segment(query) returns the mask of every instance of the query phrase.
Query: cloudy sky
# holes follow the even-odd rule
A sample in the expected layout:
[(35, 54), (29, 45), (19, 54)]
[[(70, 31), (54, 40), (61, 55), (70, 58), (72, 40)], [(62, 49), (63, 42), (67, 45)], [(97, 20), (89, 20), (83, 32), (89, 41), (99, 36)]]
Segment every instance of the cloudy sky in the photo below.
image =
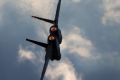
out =
[[(120, 0), (62, 0), (60, 16), (59, 26), (62, 31), (63, 37), (63, 41), (61, 45), (61, 51), (62, 57), (61, 61), (50, 61), (45, 77), (45, 80), (120, 80), (120, 43), (120, 6)], [(44, 42), (47, 42), (47, 37), (49, 34), (48, 30), (51, 24), (46, 23), (32, 18), (30, 16), (34, 15), (51, 19), (54, 19), (54, 16), (58, 0), (0, 0), (0, 80), (39, 80), (42, 69), (44, 62), (44, 57), (45, 53), (44, 49), (38, 46), (25, 41), (26, 38), (28, 38)]]

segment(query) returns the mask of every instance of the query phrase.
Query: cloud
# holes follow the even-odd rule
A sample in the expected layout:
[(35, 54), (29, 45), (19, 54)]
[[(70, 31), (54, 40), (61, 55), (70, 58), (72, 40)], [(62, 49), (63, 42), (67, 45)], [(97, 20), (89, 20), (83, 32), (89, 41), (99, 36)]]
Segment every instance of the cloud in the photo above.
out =
[(71, 0), (75, 3), (78, 3), (82, 0)]
[[(49, 66), (47, 71), (46, 76), (51, 80), (78, 80), (76, 74), (75, 70), (72, 64), (73, 63), (68, 62), (70, 61), (65, 60), (62, 62), (57, 63), (59, 62), (57, 62), (53, 65)], [(78, 79), (81, 80), (83, 79)], [(56, 66), (56, 64), (57, 64), (57, 65)], [(57, 74), (56, 75), (56, 73), (57, 73)]]
[(106, 23), (110, 24), (115, 23), (119, 23), (120, 21), (120, 0), (103, 0), (103, 4), (104, 14), (102, 18), (103, 25), (104, 24), (108, 24)]
[(32, 61), (36, 59), (36, 54), (35, 56), (34, 52), (30, 51), (31, 50), (23, 49), (21, 46), (18, 52), (19, 59), (20, 61), (24, 61), (27, 60)]
[[(61, 46), (62, 59), (60, 62), (54, 61), (50, 63), (46, 76), (48, 79), (55, 80), (59, 80), (63, 79), (66, 80), (70, 79), (75, 80), (115, 80), (113, 79), (119, 80), (120, 68), (119, 60), (120, 58), (119, 51), (120, 53), (119, 44), (119, 28), (102, 27), (100, 26), (104, 26), (99, 22), (98, 17), (102, 17), (99, 14), (99, 8), (95, 6), (97, 5), (98, 6), (99, 1), (91, 0), (86, 0), (85, 2), (81, 0), (81, 5), (77, 5), (73, 4), (73, 1), (65, 0), (67, 1), (63, 1), (62, 8), (61, 10), (65, 10), (61, 14), (62, 24), (59, 25), (64, 25), (64, 29), (62, 29), (63, 37), (63, 42)], [(49, 25), (41, 21), (29, 18), (30, 19), (26, 18), (32, 15), (36, 15), (42, 17), (50, 18), (53, 19), (54, 17), (55, 7), (58, 0), (10, 0), (12, 1), (7, 0), (1, 0), (0, 3), (0, 11), (1, 19), (0, 23), (4, 22), (3, 30), (1, 30), (1, 41), (0, 48), (1, 46), (0, 54), (1, 52), (0, 58), (1, 56), (0, 64), (2, 65), (0, 69), (0, 79), (3, 80), (11, 79), (14, 80), (18, 79), (19, 80), (34, 80), (32, 79), (38, 80), (40, 76), (43, 66), (44, 56), (40, 56), (43, 55), (45, 51), (40, 49), (42, 48), (40, 47), (30, 48), (30, 44), (25, 41), (26, 36), (29, 35), (33, 38), (30, 38), (37, 40), (33, 37), (36, 37), (36, 35), (39, 40), (42, 40), (44, 35), (44, 31), (45, 29), (48, 33)], [(111, 8), (107, 10), (104, 5), (105, 14), (104, 15), (106, 23), (109, 22), (114, 22), (115, 21), (117, 17), (114, 18), (110, 16), (106, 17), (108, 13), (112, 8)], [(26, 62), (26, 64), (16, 64), (17, 58), (16, 60), (16, 56), (20, 62)], [(97, 59), (91, 59), (92, 57), (96, 57), (96, 54), (100, 54), (99, 55)], [(116, 0), (111, 4), (117, 4)], [(4, 5), (4, 1), (8, 1), (9, 2)], [(94, 52), (94, 50), (96, 47), (98, 51)], [(85, 5), (87, 1), (91, 2), (86, 5)], [(18, 44), (22, 44), (21, 48)], [(67, 58), (68, 60), (64, 60), (64, 58)], [(114, 11), (119, 11), (119, 9), (118, 9)], [(98, 11), (97, 15), (96, 16), (97, 9)], [(118, 14), (114, 12), (114, 14), (120, 15)], [(78, 25), (76, 26), (70, 26), (72, 25)], [(108, 2), (106, 1), (107, 4), (110, 0)], [(112, 16), (114, 16), (113, 13)], [(45, 38), (44, 41), (46, 40)], [(18, 49), (19, 46), (19, 51)]]
[[(52, 14), (51, 14), (53, 11), (53, 9), (55, 2), (58, 2), (53, 0), (52, 1), (50, 0), (43, 0), (45, 1), (41, 0), (20, 0), (15, 2), (19, 3), (18, 2), (20, 3), (18, 4), (23, 12), (26, 11), (23, 9), (27, 9), (26, 10), (31, 12), (29, 13), (31, 13), (38, 16), (44, 17), (48, 18), (46, 17), (51, 17)], [(40, 6), (40, 4), (41, 4), (41, 5)]]
[[(20, 62), (20, 63), (28, 61), (32, 63), (32, 64), (38, 67), (38, 69), (39, 69), (38, 65), (39, 66), (44, 63), (45, 54), (45, 50), (41, 48), (40, 47), (38, 51), (36, 48), (38, 48), (34, 45), (24, 46), (26, 47), (24, 47), (20, 45), (17, 58), (18, 58), (18, 62)], [(41, 70), (42, 65), (40, 68)], [(39, 72), (39, 71), (38, 70), (38, 72)]]
[(81, 35), (80, 28), (76, 26), (73, 26), (73, 29), (69, 31), (64, 31), (66, 32), (68, 32), (64, 34), (64, 38), (62, 43), (61, 48), (63, 51), (66, 50), (70, 53), (74, 53), (72, 54), (76, 53), (80, 55), (79, 56), (86, 58), (88, 58), (92, 56), (91, 51), (93, 50), (93, 46), (90, 40), (86, 39), (85, 37)]

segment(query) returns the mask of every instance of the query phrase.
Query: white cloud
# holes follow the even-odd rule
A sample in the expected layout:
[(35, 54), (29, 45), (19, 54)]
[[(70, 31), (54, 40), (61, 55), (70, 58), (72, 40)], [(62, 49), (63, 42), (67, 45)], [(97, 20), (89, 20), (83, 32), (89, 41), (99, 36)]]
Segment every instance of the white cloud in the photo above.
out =
[(71, 0), (75, 3), (78, 3), (82, 0)]
[(72, 30), (68, 31), (70, 32), (66, 31), (68, 33), (64, 34), (64, 36), (63, 41), (61, 47), (62, 51), (66, 50), (71, 53), (76, 53), (80, 55), (81, 57), (88, 58), (92, 56), (91, 52), (93, 48), (93, 46), (90, 40), (89, 40), (82, 36), (80, 32), (80, 28), (76, 26), (73, 26)]
[(26, 49), (23, 49), (21, 46), (18, 52), (18, 56), (20, 61), (22, 61), (27, 60), (32, 61), (36, 59), (36, 56), (33, 52)]
[[(21, 62), (29, 61), (34, 64), (34, 65), (39, 66), (44, 63), (45, 52), (42, 52), (46, 50), (40, 49), (40, 52), (39, 50), (35, 51), (35, 46), (34, 45), (30, 46), (27, 46), (23, 47), (20, 45), (18, 53), (18, 62), (22, 63)], [(32, 49), (32, 50), (31, 51), (31, 49)]]
[(104, 14), (102, 18), (103, 25), (104, 24), (109, 23), (113, 24), (111, 23), (120, 23), (120, 0), (103, 0), (103, 4)]
[(49, 17), (53, 14), (50, 14), (53, 12), (53, 8), (55, 1), (53, 0), (19, 0), (18, 2), (17, 0), (17, 4), (19, 1), (19, 4), (18, 4), (21, 8), (21, 10), (25, 11), (26, 11), (26, 10), (31, 12), (29, 13), (35, 14), (33, 15), (38, 15), (42, 17)]
[[(57, 63), (51, 66), (49, 66), (47, 71), (46, 76), (49, 77), (50, 80), (59, 80), (57, 79), (64, 80), (78, 80), (76, 75), (75, 70), (72, 64), (68, 61), (63, 61), (65, 62), (58, 62), (60, 63), (56, 62)], [(81, 78), (80, 80), (82, 80)], [(56, 66), (56, 64), (57, 64), (57, 65)]]

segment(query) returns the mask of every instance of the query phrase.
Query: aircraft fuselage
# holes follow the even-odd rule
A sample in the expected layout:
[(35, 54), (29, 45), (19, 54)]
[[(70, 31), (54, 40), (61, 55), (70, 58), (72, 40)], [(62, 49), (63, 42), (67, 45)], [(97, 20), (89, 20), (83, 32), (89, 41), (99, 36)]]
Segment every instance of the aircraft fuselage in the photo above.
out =
[(54, 20), (52, 20), (48, 19), (35, 16), (32, 16), (32, 17), (37, 19), (40, 20), (47, 22), (51, 24), (53, 24), (50, 28), (49, 33), (50, 31), (50, 35), (48, 37), (48, 42), (46, 43), (36, 41), (29, 39), (25, 39), (28, 41), (38, 45), (45, 48), (46, 53), (45, 56), (45, 61), (41, 76), (40, 80), (43, 80), (45, 74), (48, 64), (49, 60), (60, 60), (61, 59), (60, 46), (61, 42), (62, 44), (62, 36), (61, 31), (58, 27), (59, 16), (61, 3), (61, 0), (59, 0), (58, 3), (55, 16)]
[(47, 51), (49, 52), (50, 55), (51, 53), (50, 58), (52, 60), (60, 60), (61, 59), (60, 46), (60, 45), (62, 41), (62, 35), (60, 30), (57, 25), (52, 25), (50, 28), (50, 35), (48, 37), (48, 46), (46, 50)]

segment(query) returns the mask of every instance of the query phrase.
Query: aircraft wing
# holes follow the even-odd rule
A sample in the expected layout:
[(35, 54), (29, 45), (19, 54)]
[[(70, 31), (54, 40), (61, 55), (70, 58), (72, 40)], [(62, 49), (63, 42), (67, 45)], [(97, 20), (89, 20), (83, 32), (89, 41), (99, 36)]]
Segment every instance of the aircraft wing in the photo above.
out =
[(55, 19), (55, 23), (58, 24), (59, 14), (60, 12), (61, 0), (59, 0), (56, 11)]
[(36, 44), (45, 48), (47, 47), (47, 44), (45, 43), (40, 42), (29, 39), (27, 39), (25, 40), (33, 43)]
[(43, 80), (46, 70), (48, 65), (49, 60), (49, 56), (46, 60), (45, 58), (45, 61), (43, 69), (40, 80)]

